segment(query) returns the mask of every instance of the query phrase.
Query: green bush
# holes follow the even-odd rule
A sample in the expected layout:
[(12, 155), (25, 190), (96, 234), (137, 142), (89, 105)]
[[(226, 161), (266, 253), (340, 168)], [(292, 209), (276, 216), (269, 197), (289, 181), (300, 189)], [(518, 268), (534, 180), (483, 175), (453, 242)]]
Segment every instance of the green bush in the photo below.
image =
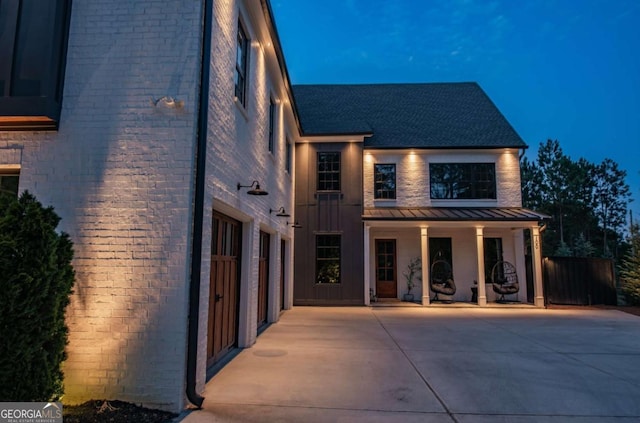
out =
[(67, 329), (64, 318), (75, 277), (71, 262), (73, 255), (72, 243), (67, 234), (55, 232), (60, 219), (51, 207), (44, 208), (30, 193), (26, 192), (19, 197), (0, 195), (0, 401), (47, 401), (60, 399), (63, 393), (63, 376), (61, 365), (66, 357)]
[(631, 227), (631, 250), (627, 255), (624, 260), (620, 271), (621, 289), (626, 301), (628, 305), (640, 305), (640, 236), (639, 229), (636, 225)]

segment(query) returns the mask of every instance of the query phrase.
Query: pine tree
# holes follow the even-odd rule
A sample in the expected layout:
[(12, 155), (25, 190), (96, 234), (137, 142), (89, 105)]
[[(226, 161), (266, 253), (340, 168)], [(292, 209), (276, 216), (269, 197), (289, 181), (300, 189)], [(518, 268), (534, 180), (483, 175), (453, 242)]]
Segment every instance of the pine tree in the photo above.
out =
[(623, 261), (620, 274), (621, 284), (621, 288), (627, 303), (631, 305), (640, 305), (640, 228), (637, 224), (631, 226), (631, 243), (632, 247), (630, 251)]

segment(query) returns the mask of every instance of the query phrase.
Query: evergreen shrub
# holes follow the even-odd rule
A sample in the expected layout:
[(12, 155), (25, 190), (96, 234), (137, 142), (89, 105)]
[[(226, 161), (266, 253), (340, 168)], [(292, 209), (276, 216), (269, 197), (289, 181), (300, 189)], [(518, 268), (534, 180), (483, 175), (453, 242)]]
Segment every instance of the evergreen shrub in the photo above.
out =
[(60, 220), (52, 207), (44, 207), (27, 191), (18, 198), (8, 195), (0, 195), (0, 401), (48, 401), (59, 400), (63, 394), (63, 374), (61, 366), (66, 357), (65, 350), (68, 330), (65, 323), (65, 309), (68, 304), (75, 276), (71, 263), (73, 256), (72, 243), (66, 233), (57, 233), (56, 228)]

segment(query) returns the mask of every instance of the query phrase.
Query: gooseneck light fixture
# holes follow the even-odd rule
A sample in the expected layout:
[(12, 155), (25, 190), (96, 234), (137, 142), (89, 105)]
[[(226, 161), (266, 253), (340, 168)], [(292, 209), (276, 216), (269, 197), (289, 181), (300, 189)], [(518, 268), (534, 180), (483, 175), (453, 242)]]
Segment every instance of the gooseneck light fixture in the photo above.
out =
[(286, 224), (289, 226), (294, 227), (292, 228), (297, 229), (302, 228), (302, 224), (301, 226), (297, 220), (295, 222), (291, 222), (287, 221)]
[(256, 179), (249, 185), (243, 185), (240, 183), (237, 184), (237, 188), (238, 192), (241, 188), (252, 188), (247, 191), (247, 194), (252, 195), (268, 195), (268, 192), (262, 189), (261, 188), (259, 183)]
[(275, 212), (277, 217), (290, 217), (290, 213), (289, 215), (285, 210), (284, 207), (281, 207), (277, 210), (273, 209), (269, 209), (269, 213), (271, 214)]

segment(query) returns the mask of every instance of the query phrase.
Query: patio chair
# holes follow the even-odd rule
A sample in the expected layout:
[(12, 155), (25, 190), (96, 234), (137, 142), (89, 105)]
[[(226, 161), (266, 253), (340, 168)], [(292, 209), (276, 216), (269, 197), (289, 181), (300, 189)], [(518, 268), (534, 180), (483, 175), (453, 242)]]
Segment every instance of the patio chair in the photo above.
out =
[[(430, 280), (430, 289), (435, 293), (435, 297), (430, 301), (452, 302), (449, 300), (441, 300), (438, 296), (439, 294), (451, 296), (455, 294), (456, 290), (456, 286), (453, 277), (451, 265), (445, 260), (440, 258), (435, 260), (431, 265)], [(437, 257), (441, 256), (440, 252)]]
[(506, 261), (499, 261), (493, 266), (491, 275), (493, 291), (501, 295), (497, 301), (498, 302), (507, 302), (504, 295), (516, 294), (519, 290), (519, 283), (516, 269), (512, 264)]

